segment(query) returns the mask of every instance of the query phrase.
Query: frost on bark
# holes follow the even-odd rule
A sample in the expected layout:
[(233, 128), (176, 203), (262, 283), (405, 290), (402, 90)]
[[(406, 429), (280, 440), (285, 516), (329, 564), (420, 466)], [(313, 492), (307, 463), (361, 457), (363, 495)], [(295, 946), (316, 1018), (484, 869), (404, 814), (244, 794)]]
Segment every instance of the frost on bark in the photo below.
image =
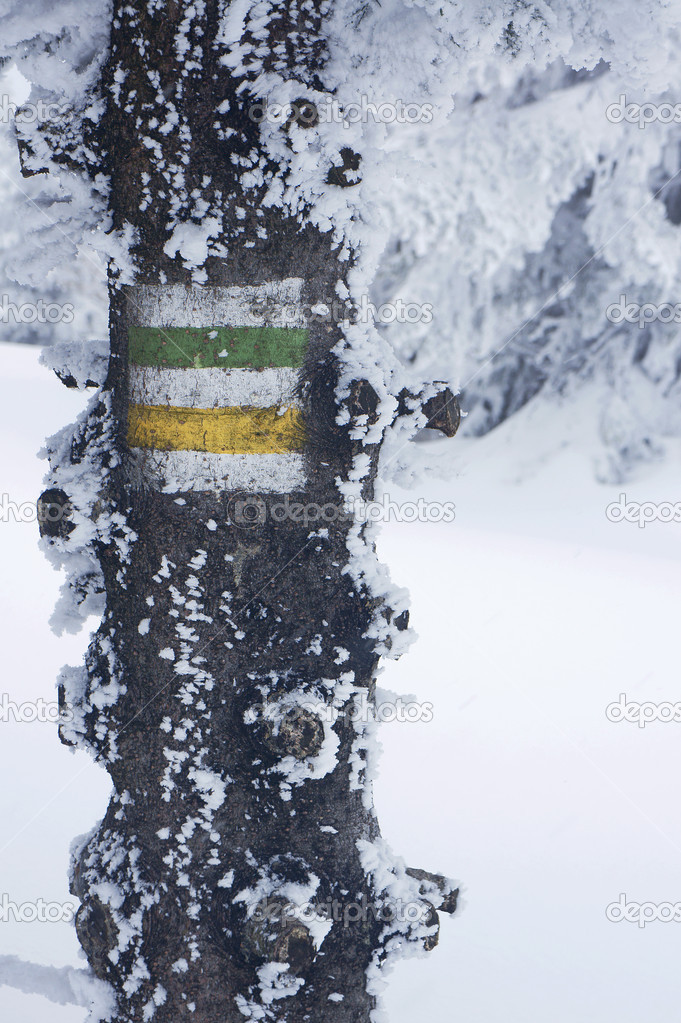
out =
[[(388, 431), (405, 439), (429, 423), (451, 436), (459, 422), (455, 398), (433, 386), (408, 394), (372, 328), (353, 319), (360, 251), (328, 227), (322, 230), (288, 199), (285, 151), (303, 148), (307, 131), (323, 139), (324, 126), (314, 124), (315, 105), (325, 94), (325, 22), (331, 6), (318, 2), (229, 6), (218, 2), (116, 2), (102, 87), (103, 115), (88, 131), (34, 133), (21, 141), (25, 169), (35, 172), (46, 159), (108, 175), (111, 230), (130, 247), (109, 264), (111, 362), (82, 421), (49, 441), (52, 470), (43, 502), (69, 504), (68, 525), (46, 532), (43, 542), (70, 571), (70, 599), (82, 612), (103, 611), (83, 669), (66, 669), (61, 680), (64, 742), (89, 750), (110, 774), (115, 789), (103, 822), (73, 850), (72, 891), (82, 901), (75, 926), (93, 972), (116, 990), (116, 1021), (315, 1020), (368, 1022), (379, 990), (379, 967), (391, 957), (435, 946), (439, 910), (454, 911), (457, 889), (445, 877), (406, 867), (384, 844), (372, 806), (371, 779), (375, 754), (375, 673), (380, 656), (401, 653), (409, 622), (402, 592), (392, 590), (375, 558), (370, 531), (343, 501), (372, 498), (380, 444)], [(273, 128), (248, 115), (262, 88), (278, 76), (297, 89), (289, 120)], [(360, 154), (339, 145), (333, 160), (311, 141), (309, 159), (323, 162), (323, 189), (352, 188), (362, 175)], [(97, 383), (96, 370), (71, 363), (57, 372), (70, 386)]]

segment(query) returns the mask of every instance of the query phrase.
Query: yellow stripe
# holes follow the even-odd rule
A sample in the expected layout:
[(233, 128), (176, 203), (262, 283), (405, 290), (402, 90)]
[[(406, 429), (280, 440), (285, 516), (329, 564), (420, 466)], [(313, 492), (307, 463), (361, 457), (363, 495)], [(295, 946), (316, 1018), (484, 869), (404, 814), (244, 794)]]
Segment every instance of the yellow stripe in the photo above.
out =
[(300, 410), (288, 407), (281, 415), (278, 408), (250, 408), (232, 407), (209, 409), (197, 409), (169, 406), (149, 406), (130, 403), (128, 413), (128, 427), (127, 442), (130, 447), (141, 447), (162, 450), (190, 450), (234, 454), (259, 454), (301, 451), (306, 439)]

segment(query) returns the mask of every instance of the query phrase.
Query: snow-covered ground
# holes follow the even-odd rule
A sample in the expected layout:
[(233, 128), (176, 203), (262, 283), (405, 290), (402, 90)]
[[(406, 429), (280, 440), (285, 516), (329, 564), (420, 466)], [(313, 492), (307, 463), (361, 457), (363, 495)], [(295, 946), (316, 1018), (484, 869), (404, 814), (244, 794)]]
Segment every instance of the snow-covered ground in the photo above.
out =
[[(605, 508), (625, 492), (628, 502), (681, 502), (680, 449), (670, 446), (667, 462), (647, 467), (632, 484), (613, 487), (594, 482), (591, 438), (600, 396), (585, 391), (577, 404), (529, 409), (481, 441), (439, 441), (423, 446), (423, 455), (452, 473), (448, 482), (432, 480), (416, 494), (389, 490), (392, 500), (454, 501), (457, 515), (452, 523), (386, 523), (379, 546), (396, 582), (409, 586), (418, 641), (400, 662), (387, 664), (380, 684), (433, 705), (432, 721), (384, 725), (384, 751), (376, 794), (384, 835), (409, 864), (458, 876), (466, 889), (461, 914), (443, 920), (439, 947), (426, 958), (401, 964), (392, 974), (385, 998), (390, 1023), (474, 1021), (478, 1023), (603, 1023), (677, 1019), (681, 992), (681, 922), (609, 922), (605, 908), (625, 893), (628, 901), (681, 903), (681, 813), (677, 791), (681, 768), (681, 722), (612, 723), (605, 708), (625, 692), (630, 701), (681, 702), (677, 624), (681, 605), (681, 523), (609, 522)], [(11, 905), (74, 904), (66, 883), (69, 842), (101, 817), (110, 792), (106, 773), (59, 744), (54, 724), (0, 719), (0, 953), (58, 966), (82, 965), (73, 928), (68, 922), (13, 922)], [(3, 511), (0, 523), (2, 666), (1, 700), (54, 701), (54, 679), (62, 663), (78, 663), (88, 637), (54, 638), (47, 625), (60, 581), (37, 549), (37, 526)], [(0, 495), (28, 508), (40, 491), (43, 466), (34, 456), (44, 437), (74, 417), (84, 401), (37, 364), (37, 350), (4, 344), (0, 349), (0, 442), (3, 466)], [(85, 1011), (0, 987), (0, 1016), (16, 1023), (81, 1023)]]

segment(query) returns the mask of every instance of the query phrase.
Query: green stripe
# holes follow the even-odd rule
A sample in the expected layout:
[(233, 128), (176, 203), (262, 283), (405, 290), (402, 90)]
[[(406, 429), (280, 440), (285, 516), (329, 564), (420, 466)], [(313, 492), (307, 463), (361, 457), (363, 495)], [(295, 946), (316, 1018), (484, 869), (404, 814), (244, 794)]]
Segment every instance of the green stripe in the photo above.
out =
[(220, 367), (233, 368), (302, 367), (309, 335), (307, 328), (251, 327), (160, 328), (138, 326), (129, 328), (129, 361), (139, 366), (182, 367), (192, 366), (196, 368)]

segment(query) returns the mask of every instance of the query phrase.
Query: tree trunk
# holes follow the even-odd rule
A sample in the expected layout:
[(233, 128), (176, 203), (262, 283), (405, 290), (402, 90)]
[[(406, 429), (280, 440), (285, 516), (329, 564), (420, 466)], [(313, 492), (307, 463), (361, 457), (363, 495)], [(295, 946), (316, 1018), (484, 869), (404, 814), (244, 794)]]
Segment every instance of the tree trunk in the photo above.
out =
[[(105, 115), (88, 142), (90, 161), (108, 171), (113, 228), (130, 240), (130, 264), (110, 264), (110, 365), (103, 387), (68, 445), (52, 453), (49, 501), (59, 492), (74, 506), (67, 528), (50, 530), (53, 549), (93, 551), (102, 573), (107, 607), (87, 656), (87, 677), (73, 670), (63, 679), (63, 741), (88, 748), (110, 773), (115, 790), (105, 817), (74, 858), (72, 889), (81, 901), (76, 928), (94, 973), (113, 984), (118, 1000), (116, 1021), (153, 1019), (164, 1022), (256, 1019), (367, 1023), (376, 1004), (378, 966), (407, 943), (428, 949), (437, 941), (437, 908), (453, 911), (457, 892), (448, 880), (396, 863), (382, 842), (371, 799), (375, 669), (408, 618), (367, 583), (375, 566), (373, 547), (343, 498), (353, 478), (370, 500), (380, 444), (366, 440), (386, 401), (422, 426), (427, 419), (409, 396), (382, 396), (360, 373), (342, 389), (339, 381), (348, 310), (338, 301), (356, 255), (317, 228), (271, 204), (271, 187), (284, 173), (268, 156), (254, 112), (257, 77), (276, 72), (299, 84), (300, 101), (279, 129), (283, 145), (301, 145), (324, 92), (324, 2), (248, 8), (237, 40), (224, 35), (241, 8), (183, 0), (115, 0), (110, 55), (104, 78)], [(347, 149), (326, 172), (326, 189), (351, 188), (362, 172), (358, 156)], [(84, 599), (103, 585), (89, 562), (77, 583)], [(442, 420), (443, 402), (427, 413)]]

